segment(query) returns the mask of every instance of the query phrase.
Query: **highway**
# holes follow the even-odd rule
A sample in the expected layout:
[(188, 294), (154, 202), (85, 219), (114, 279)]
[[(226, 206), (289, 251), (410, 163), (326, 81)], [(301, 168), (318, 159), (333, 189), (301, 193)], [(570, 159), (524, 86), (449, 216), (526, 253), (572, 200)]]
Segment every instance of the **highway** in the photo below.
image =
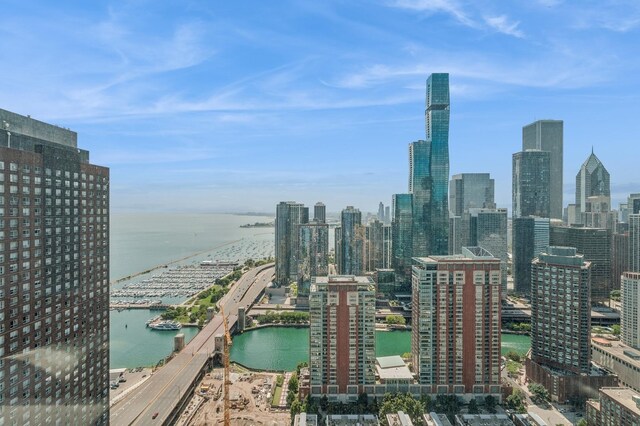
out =
[[(193, 339), (186, 347), (169, 362), (157, 371), (141, 386), (110, 409), (110, 424), (115, 425), (160, 425), (169, 423), (176, 407), (192, 389), (192, 385), (199, 378), (210, 355), (215, 349), (214, 336), (224, 333), (221, 315), (216, 315)], [(237, 320), (237, 310), (239, 306), (250, 307), (274, 276), (274, 264), (268, 264), (251, 270), (243, 275), (232, 287), (219, 303), (224, 309), (231, 329)]]

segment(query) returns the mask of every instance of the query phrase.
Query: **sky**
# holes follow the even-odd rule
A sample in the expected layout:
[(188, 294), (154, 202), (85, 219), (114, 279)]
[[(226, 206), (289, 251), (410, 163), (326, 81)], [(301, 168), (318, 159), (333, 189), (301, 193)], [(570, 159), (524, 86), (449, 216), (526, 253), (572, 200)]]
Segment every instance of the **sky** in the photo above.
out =
[(451, 88), (450, 173), (489, 172), (495, 180), (497, 206), (511, 208), (511, 156), (521, 149), (521, 127), (538, 119), (564, 119), (564, 204), (574, 202), (576, 173), (593, 148), (611, 174), (614, 207), (632, 192), (640, 192), (640, 2), (633, 0), (568, 1), (554, 0), (490, 1), (486, 0), (258, 1), (56, 0), (3, 0), (0, 16), (0, 107), (78, 131), (80, 147), (91, 151), (91, 162), (110, 167), (112, 210), (233, 211), (274, 211), (277, 201), (294, 200), (311, 205), (321, 199), (332, 212), (351, 204), (365, 211), (377, 211), (378, 202), (390, 204), (392, 194), (407, 192), (409, 142), (424, 138), (425, 81), (431, 72), (449, 72)]

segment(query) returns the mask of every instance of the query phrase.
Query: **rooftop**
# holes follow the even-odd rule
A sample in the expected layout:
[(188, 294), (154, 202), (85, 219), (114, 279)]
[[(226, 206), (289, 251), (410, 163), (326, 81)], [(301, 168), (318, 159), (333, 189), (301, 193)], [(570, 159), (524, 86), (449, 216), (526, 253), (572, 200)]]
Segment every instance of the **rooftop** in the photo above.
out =
[(619, 341), (607, 341), (611, 344), (608, 346), (600, 344), (598, 340), (592, 339), (592, 349), (596, 349), (607, 353), (614, 357), (622, 360), (632, 366), (633, 368), (640, 369), (640, 352), (626, 345)]
[(364, 426), (379, 426), (378, 416), (371, 414), (365, 414), (359, 415), (351, 414), (349, 415), (345, 414), (340, 415), (328, 415), (326, 419), (326, 426), (351, 426), (355, 425)]
[(376, 371), (381, 381), (390, 380), (413, 380), (413, 375), (400, 356), (391, 356), (387, 357), (377, 358)]
[(605, 387), (600, 389), (600, 392), (635, 414), (640, 416), (640, 395), (632, 390), (627, 388), (617, 387)]
[(465, 414), (463, 415), (456, 415), (456, 423), (459, 424), (471, 426), (513, 426), (514, 424), (512, 420), (505, 414)]

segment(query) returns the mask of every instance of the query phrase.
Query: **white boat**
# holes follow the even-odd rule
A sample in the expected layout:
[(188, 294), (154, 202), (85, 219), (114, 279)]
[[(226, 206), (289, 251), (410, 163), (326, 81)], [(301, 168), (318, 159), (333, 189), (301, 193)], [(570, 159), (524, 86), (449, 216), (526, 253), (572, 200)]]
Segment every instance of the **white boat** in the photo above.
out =
[(163, 321), (153, 324), (149, 324), (149, 327), (155, 330), (161, 330), (159, 331), (170, 330), (177, 330), (181, 329), (182, 325), (179, 322), (175, 321)]

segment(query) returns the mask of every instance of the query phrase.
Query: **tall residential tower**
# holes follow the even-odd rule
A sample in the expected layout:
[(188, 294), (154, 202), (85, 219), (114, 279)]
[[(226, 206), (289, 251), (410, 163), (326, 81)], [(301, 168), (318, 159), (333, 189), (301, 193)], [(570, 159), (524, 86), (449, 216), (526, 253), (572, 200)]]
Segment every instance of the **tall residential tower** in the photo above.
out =
[(78, 148), (75, 132), (0, 109), (0, 185), (2, 192), (0, 199), (0, 405), (0, 424), (109, 424), (109, 169), (89, 163), (89, 152)]

